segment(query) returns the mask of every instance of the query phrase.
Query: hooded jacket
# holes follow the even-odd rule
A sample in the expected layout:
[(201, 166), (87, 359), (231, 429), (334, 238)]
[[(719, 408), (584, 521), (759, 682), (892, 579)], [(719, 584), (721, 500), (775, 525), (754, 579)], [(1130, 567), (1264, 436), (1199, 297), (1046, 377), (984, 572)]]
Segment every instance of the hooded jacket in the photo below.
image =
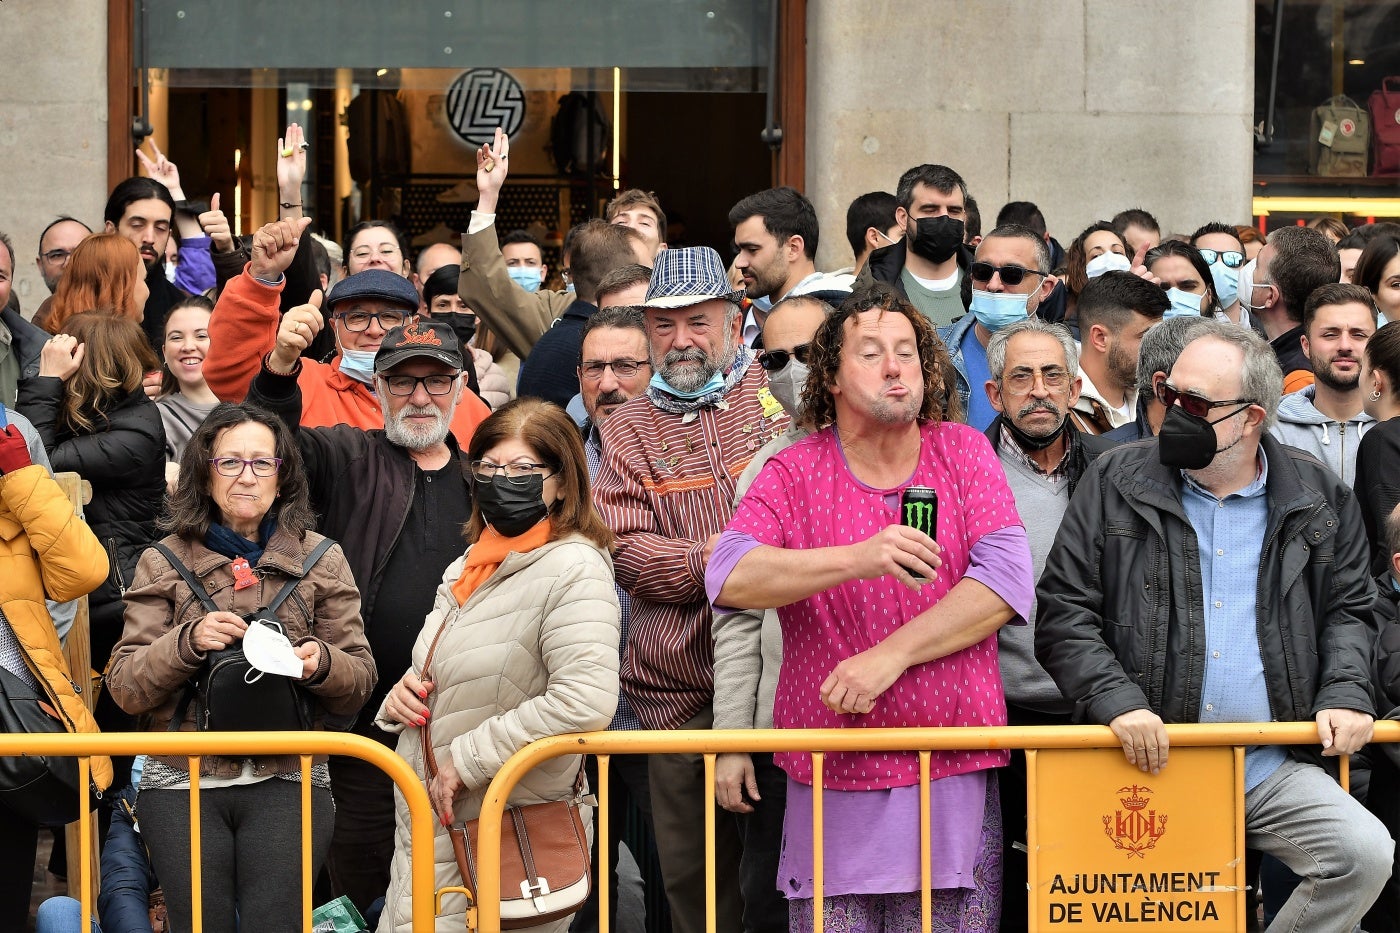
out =
[(1280, 403), (1276, 422), (1269, 432), (1280, 442), (1305, 451), (1321, 460), (1350, 487), (1354, 487), (1357, 456), (1362, 437), (1376, 421), (1363, 411), (1344, 422), (1335, 421), (1318, 410), (1314, 404), (1316, 385), (1311, 385), (1301, 390), (1284, 396)]
[[(75, 599), (92, 591), (107, 579), (108, 563), (104, 549), (87, 524), (77, 517), (67, 496), (42, 465), (32, 465), (0, 476), (0, 611), (14, 632), (28, 667), (45, 690), (52, 706), (60, 712), (68, 732), (99, 732), (95, 721), (80, 697), (81, 689), (69, 671), (60, 641), (45, 605), (45, 595), (60, 602)], [(112, 782), (112, 766), (106, 757), (91, 758), (93, 783), (103, 790)]]

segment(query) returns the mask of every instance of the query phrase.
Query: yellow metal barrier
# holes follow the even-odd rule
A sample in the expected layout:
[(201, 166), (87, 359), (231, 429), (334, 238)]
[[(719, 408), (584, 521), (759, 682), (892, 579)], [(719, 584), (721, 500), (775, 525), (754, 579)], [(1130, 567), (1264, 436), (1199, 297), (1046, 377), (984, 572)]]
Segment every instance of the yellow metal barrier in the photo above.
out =
[[(303, 929), (310, 931), (312, 911), (310, 769), (313, 755), (338, 755), (362, 759), (388, 774), (404, 796), (410, 811), (412, 919), (414, 933), (432, 933), (434, 926), (433, 812), (423, 781), (399, 755), (381, 744), (359, 736), (328, 732), (264, 733), (162, 732), (65, 735), (0, 735), (0, 756), (35, 755), (78, 756), (81, 786), (87, 787), (90, 756), (132, 756), (136, 755), (189, 756), (191, 778), (190, 805), (192, 908), (194, 933), (202, 928), (198, 769), (200, 755), (250, 756), (299, 755), (302, 764), (303, 902)], [(92, 814), (84, 809), (78, 823), (83, 856), (79, 862), (81, 875), (81, 929), (89, 929), (92, 912)]]
[[(607, 756), (614, 754), (703, 754), (707, 788), (705, 802), (706, 930), (715, 933), (714, 775), (715, 755), (734, 752), (805, 752), (813, 755), (813, 798), (814, 893), (817, 904), (823, 903), (824, 847), (822, 820), (822, 765), (824, 752), (873, 751), (918, 752), (920, 761), (921, 809), (920, 847), (923, 930), (931, 930), (931, 876), (928, 801), (931, 750), (992, 749), (1085, 749), (1122, 747), (1107, 727), (1095, 726), (1014, 727), (919, 729), (645, 731), (609, 732), (563, 735), (534, 742), (511, 757), (488, 786), (479, 817), (477, 928), (480, 933), (500, 933), (500, 829), (509, 794), (525, 774), (543, 762), (566, 755), (593, 754), (599, 756), (599, 864), (597, 868), (600, 929), (606, 928), (608, 917), (608, 814)], [(1317, 726), (1311, 722), (1292, 723), (1180, 724), (1166, 726), (1171, 747), (1281, 745), (1318, 745)], [(1374, 742), (1400, 742), (1400, 722), (1376, 722)], [(814, 933), (823, 933), (822, 910), (815, 911)], [(1346, 759), (1341, 760), (1341, 776), (1344, 787), (1348, 776)]]

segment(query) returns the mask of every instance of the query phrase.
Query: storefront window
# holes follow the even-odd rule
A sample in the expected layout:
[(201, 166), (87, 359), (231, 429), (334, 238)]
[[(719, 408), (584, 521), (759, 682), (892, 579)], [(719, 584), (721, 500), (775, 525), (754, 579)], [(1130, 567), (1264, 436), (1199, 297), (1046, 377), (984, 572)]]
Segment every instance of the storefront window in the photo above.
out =
[(1256, 121), (1255, 210), (1270, 227), (1329, 214), (1352, 226), (1372, 220), (1400, 219), (1400, 1), (1383, 0), (1260, 0), (1256, 4), (1255, 107)]
[(230, 205), (237, 201), (243, 233), (276, 216), (275, 143), (288, 122), (301, 123), (311, 146), (303, 197), (319, 228), (337, 236), (361, 218), (393, 219), (405, 228), (417, 247), (454, 240), (465, 229), (475, 200), (473, 152), (500, 124), (512, 135), (511, 176), (499, 210), (498, 230), (530, 229), (553, 248), (571, 224), (597, 214), (616, 189), (634, 186), (656, 191), (671, 220), (670, 243), (722, 245), (730, 239), (721, 208), (772, 182), (772, 152), (761, 142), (772, 40), (770, 0), (620, 0), (604, 4), (542, 0), (527, 5), (458, 0), (402, 0), (389, 6), (357, 0), (310, 0), (293, 4), (250, 1), (233, 14), (217, 5), (148, 0), (145, 24), (152, 121), (176, 164), (190, 163)]

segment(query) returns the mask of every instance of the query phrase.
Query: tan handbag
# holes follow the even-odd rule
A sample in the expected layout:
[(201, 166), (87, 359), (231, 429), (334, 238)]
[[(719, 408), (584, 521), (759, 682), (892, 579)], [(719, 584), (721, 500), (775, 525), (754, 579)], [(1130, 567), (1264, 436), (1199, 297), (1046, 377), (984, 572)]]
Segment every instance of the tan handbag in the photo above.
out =
[[(591, 879), (590, 848), (579, 807), (583, 801), (584, 775), (581, 767), (569, 799), (505, 809), (501, 830), (500, 880), (501, 928), (508, 930), (529, 928), (563, 918), (579, 910), (590, 894)], [(464, 886), (473, 892), (473, 900), (479, 903), (477, 874), (478, 820), (455, 823), (447, 828)], [(424, 763), (430, 779), (437, 776), (438, 768), (430, 736), (430, 721), (420, 727)], [(448, 624), (445, 620), (430, 646), (420, 677), (431, 681), (430, 666), (437, 644)]]

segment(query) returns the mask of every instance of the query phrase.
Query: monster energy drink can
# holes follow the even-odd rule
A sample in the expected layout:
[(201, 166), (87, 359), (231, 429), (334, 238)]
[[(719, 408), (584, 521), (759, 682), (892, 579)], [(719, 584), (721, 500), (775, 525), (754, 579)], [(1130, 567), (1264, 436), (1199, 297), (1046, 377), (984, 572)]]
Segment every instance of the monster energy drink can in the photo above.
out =
[[(930, 487), (912, 486), (904, 490), (901, 496), (900, 517), (900, 524), (920, 530), (931, 538), (936, 538), (937, 526), (938, 500), (936, 491)], [(927, 582), (925, 577), (919, 574), (913, 574), (915, 581)]]

